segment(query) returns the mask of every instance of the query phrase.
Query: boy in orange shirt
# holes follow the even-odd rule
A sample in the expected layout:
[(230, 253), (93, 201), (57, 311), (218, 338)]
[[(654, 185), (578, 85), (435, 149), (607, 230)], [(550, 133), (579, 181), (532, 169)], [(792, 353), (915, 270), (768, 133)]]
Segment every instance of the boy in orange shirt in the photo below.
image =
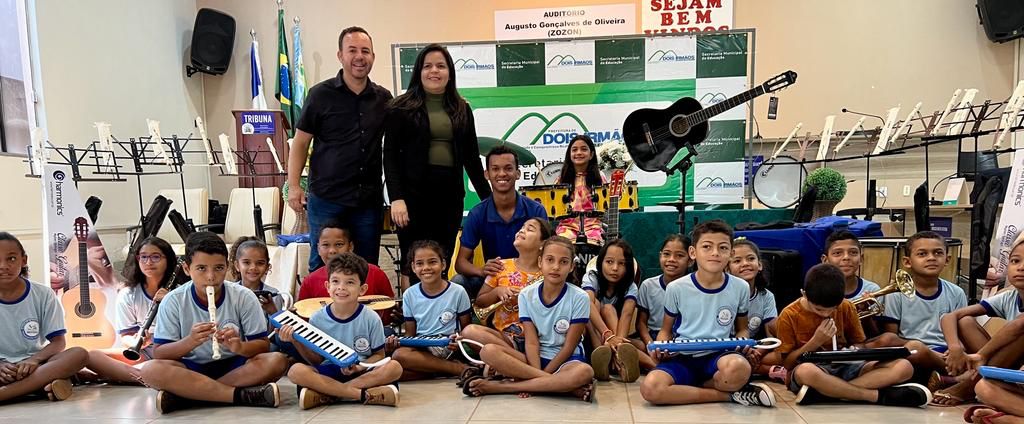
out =
[(925, 406), (931, 399), (931, 393), (923, 386), (916, 384), (899, 384), (913, 376), (913, 367), (907, 359), (900, 359), (886, 362), (870, 361), (825, 364), (797, 363), (803, 353), (827, 349), (831, 342), (838, 348), (864, 342), (865, 336), (855, 308), (844, 296), (845, 288), (843, 271), (833, 265), (819, 264), (808, 270), (802, 297), (786, 307), (779, 316), (777, 328), (782, 344), (777, 350), (784, 358), (784, 365), (791, 371), (787, 387), (797, 395), (796, 402), (801, 405), (838, 400), (860, 401), (892, 406)]

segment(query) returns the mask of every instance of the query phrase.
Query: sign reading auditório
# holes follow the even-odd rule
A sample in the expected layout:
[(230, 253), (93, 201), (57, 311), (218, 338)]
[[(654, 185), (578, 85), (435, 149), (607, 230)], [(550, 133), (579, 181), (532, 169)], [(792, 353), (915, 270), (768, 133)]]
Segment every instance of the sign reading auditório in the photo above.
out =
[(641, 3), (643, 33), (648, 34), (690, 32), (726, 30), (733, 28), (733, 0), (652, 0)]
[(636, 6), (630, 3), (625, 4), (527, 9), (500, 10), (494, 12), (495, 40), (557, 39), (632, 34), (636, 31)]

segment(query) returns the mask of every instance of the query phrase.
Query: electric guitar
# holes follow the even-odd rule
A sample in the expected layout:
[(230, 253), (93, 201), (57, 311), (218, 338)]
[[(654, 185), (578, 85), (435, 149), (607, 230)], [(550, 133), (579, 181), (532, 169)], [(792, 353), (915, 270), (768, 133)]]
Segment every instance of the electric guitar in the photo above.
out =
[(709, 119), (766, 93), (775, 92), (795, 83), (798, 74), (792, 71), (787, 71), (762, 84), (705, 109), (697, 99), (686, 97), (680, 99), (666, 109), (639, 109), (629, 114), (623, 124), (623, 139), (631, 156), (639, 168), (648, 171), (667, 171), (666, 167), (680, 149), (688, 144), (695, 145), (703, 141), (707, 137)]
[(615, 170), (612, 173), (608, 189), (607, 190), (608, 204), (605, 221), (607, 226), (607, 230), (605, 234), (608, 241), (621, 238), (619, 230), (619, 201), (621, 197), (625, 183), (625, 170)]
[(113, 327), (104, 315), (107, 299), (99, 288), (90, 287), (88, 263), (87, 242), (89, 231), (89, 225), (87, 219), (79, 216), (75, 221), (74, 226), (75, 235), (78, 243), (79, 259), (79, 285), (62, 293), (61, 302), (64, 310), (67, 333), (66, 342), (68, 347), (81, 347), (87, 349), (97, 349), (110, 348), (116, 339)]
[[(619, 203), (625, 184), (625, 170), (616, 170), (612, 172), (607, 193), (608, 203), (605, 219), (605, 223), (607, 227), (605, 234), (605, 243), (621, 238), (619, 230)], [(634, 257), (634, 282), (638, 284), (642, 274), (638, 263)], [(586, 271), (598, 270), (597, 255), (587, 263)]]

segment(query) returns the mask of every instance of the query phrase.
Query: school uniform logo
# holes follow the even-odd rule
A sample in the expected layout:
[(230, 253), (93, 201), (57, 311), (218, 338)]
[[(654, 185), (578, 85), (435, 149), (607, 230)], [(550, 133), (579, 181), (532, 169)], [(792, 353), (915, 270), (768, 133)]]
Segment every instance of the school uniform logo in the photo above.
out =
[(354, 341), (354, 345), (353, 347), (357, 352), (362, 353), (369, 353), (370, 349), (370, 343), (367, 337), (363, 336), (357, 336)]
[(561, 334), (566, 334), (570, 326), (570, 322), (568, 318), (564, 317), (559, 317), (555, 322), (553, 328), (556, 333)]
[(732, 310), (727, 307), (722, 307), (718, 312), (717, 317), (718, 323), (723, 326), (727, 326), (731, 324), (733, 320), (734, 316)]
[(219, 328), (222, 329), (232, 328), (238, 333), (241, 338), (242, 334), (241, 326), (234, 320), (224, 320), (226, 321), (221, 321), (218, 325)]
[(21, 326), (21, 333), (24, 338), (28, 340), (38, 340), (40, 330), (39, 323), (35, 318), (31, 318), (24, 321)]
[(446, 325), (451, 322), (455, 319), (456, 315), (455, 311), (449, 309), (442, 312), (439, 317), (439, 321), (442, 325)]
[[(761, 317), (754, 316), (749, 318), (748, 324), (748, 328), (751, 332), (752, 333), (758, 329), (759, 329), (762, 321)], [(751, 334), (752, 337), (755, 334)]]

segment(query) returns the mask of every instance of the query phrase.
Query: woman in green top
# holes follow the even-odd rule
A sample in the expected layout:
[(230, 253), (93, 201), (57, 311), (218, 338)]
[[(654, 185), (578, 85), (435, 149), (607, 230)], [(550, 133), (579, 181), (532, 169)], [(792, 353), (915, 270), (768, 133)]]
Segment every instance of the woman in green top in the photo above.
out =
[[(414, 241), (427, 239), (439, 242), (449, 258), (454, 249), (455, 239), (462, 220), (465, 193), (463, 175), (464, 170), (482, 200), (490, 195), (490, 187), (484, 176), (472, 112), (465, 100), (458, 94), (453, 59), (442, 45), (432, 44), (425, 47), (417, 57), (406, 92), (392, 100), (384, 121), (384, 171), (393, 222), (399, 227), (398, 235), (403, 257), (408, 258), (407, 250)], [(407, 276), (412, 273), (407, 260), (403, 266), (403, 274)]]

